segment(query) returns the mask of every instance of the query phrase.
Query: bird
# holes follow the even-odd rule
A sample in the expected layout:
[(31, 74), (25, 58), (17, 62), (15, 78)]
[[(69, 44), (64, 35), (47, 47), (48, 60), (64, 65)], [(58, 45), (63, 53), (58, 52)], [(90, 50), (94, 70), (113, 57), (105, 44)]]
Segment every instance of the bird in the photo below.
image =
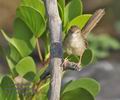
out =
[(63, 47), (65, 51), (68, 55), (73, 55), (80, 56), (80, 58), (83, 54), (85, 50), (88, 46), (88, 40), (87, 42), (88, 33), (90, 33), (92, 29), (93, 29), (103, 16), (105, 14), (105, 10), (103, 9), (98, 9), (91, 17), (89, 21), (87, 23), (83, 29), (82, 31), (77, 25), (75, 25), (71, 26), (69, 30), (68, 29), (68, 33), (63, 42)]
[(74, 25), (72, 26), (71, 27), (68, 32), (68, 34), (65, 39), (63, 45), (64, 48), (68, 55), (72, 55), (71, 54), (78, 56), (82, 56), (82, 55), (84, 51), (87, 47), (87, 43), (88, 44), (86, 39), (85, 39), (83, 34), (81, 34), (81, 30), (78, 26)]

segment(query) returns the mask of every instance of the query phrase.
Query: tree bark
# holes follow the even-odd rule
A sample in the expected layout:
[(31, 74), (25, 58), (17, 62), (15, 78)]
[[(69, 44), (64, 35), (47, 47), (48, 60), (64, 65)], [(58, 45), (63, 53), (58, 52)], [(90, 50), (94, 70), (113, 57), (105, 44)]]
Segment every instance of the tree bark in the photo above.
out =
[(62, 72), (63, 68), (61, 67), (62, 61), (63, 52), (62, 51), (62, 39), (61, 35), (62, 31), (62, 23), (59, 15), (57, 3), (57, 0), (45, 0), (45, 4), (47, 13), (48, 14), (49, 22), (50, 35), (51, 41), (51, 48), (50, 53), (51, 57), (50, 58), (50, 62), (49, 66), (50, 66), (52, 71), (51, 72), (51, 76), (50, 95), (49, 100), (60, 100), (60, 90), (61, 86)]

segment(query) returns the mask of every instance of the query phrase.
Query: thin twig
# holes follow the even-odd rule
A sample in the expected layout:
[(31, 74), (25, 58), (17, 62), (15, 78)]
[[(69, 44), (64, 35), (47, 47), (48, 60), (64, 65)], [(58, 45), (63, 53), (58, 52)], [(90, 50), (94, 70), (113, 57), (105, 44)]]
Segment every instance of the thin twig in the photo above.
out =
[(42, 63), (43, 59), (40, 47), (39, 42), (39, 40), (37, 38), (36, 44), (39, 57), (39, 58)]

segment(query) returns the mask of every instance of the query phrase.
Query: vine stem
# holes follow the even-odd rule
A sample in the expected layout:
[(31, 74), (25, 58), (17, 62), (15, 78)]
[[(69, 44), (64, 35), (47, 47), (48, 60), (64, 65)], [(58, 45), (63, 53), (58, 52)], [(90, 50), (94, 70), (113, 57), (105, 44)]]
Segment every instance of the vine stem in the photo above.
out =
[(39, 44), (39, 40), (37, 39), (36, 43), (38, 54), (39, 58), (42, 63), (43, 59), (40, 46)]

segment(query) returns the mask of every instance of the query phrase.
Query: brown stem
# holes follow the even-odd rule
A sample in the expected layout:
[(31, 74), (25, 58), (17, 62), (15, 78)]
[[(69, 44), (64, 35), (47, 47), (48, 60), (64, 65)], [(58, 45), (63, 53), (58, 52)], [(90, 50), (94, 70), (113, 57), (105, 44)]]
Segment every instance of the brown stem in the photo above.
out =
[(62, 65), (63, 69), (66, 70), (70, 70), (81, 71), (82, 68), (79, 63), (77, 63), (71, 62), (65, 59)]
[(37, 44), (37, 49), (40, 61), (41, 61), (42, 63), (43, 59), (41, 52), (40, 45), (39, 44), (39, 40), (37, 38), (36, 46)]

